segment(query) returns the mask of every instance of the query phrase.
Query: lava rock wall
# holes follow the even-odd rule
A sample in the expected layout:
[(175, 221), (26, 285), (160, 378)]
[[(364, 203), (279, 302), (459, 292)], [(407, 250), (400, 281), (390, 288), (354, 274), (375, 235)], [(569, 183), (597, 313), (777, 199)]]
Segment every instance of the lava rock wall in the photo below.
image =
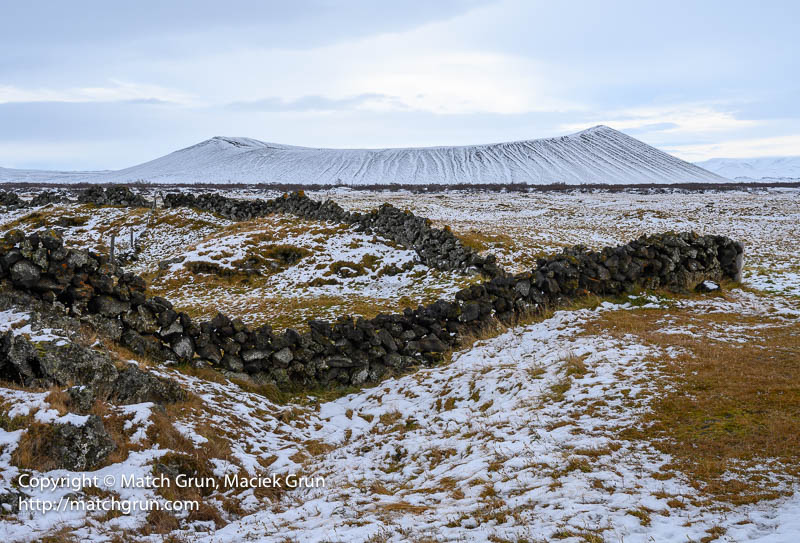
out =
[[(518, 317), (554, 307), (588, 294), (613, 295), (644, 287), (687, 291), (705, 280), (740, 279), (743, 260), (743, 245), (723, 236), (667, 233), (642, 237), (624, 245), (592, 252), (581, 246), (565, 249), (562, 254), (539, 260), (532, 271), (511, 275), (498, 270), (488, 281), (460, 290), (452, 300), (442, 300), (395, 314), (382, 314), (370, 319), (345, 315), (332, 322), (312, 319), (307, 330), (275, 332), (268, 325), (252, 328), (238, 318), (220, 314), (209, 321), (197, 322), (161, 297), (147, 297), (145, 280), (118, 267), (105, 256), (84, 249), (66, 248), (56, 231), (28, 234), (12, 229), (0, 243), (0, 279), (51, 304), (61, 304), (67, 312), (90, 322), (98, 329), (135, 352), (156, 359), (211, 365), (236, 374), (245, 374), (258, 382), (272, 382), (283, 388), (356, 385), (377, 381), (388, 373), (439, 360), (445, 352), (458, 347), (461, 339), (492, 326), (497, 320), (511, 324)], [(395, 232), (425, 250), (429, 243), (420, 239), (419, 221), (393, 208), (368, 214), (347, 214), (334, 204), (314, 202), (300, 195), (276, 200), (235, 203), (220, 197), (192, 197), (181, 195), (167, 197), (170, 205), (196, 205), (241, 220), (280, 210), (319, 220), (342, 220)], [(459, 256), (445, 263), (477, 262), (471, 255), (465, 261)], [(403, 234), (407, 220), (413, 227)]]
[(502, 274), (502, 270), (497, 266), (493, 254), (485, 257), (466, 246), (449, 230), (432, 227), (430, 220), (386, 204), (368, 213), (348, 212), (331, 200), (320, 202), (312, 199), (301, 192), (290, 193), (271, 200), (256, 199), (250, 200), (231, 199), (217, 194), (202, 194), (198, 196), (185, 192), (164, 195), (164, 206), (169, 208), (178, 207), (191, 207), (218, 214), (236, 221), (249, 220), (275, 213), (291, 214), (308, 220), (329, 221), (353, 225), (360, 230), (375, 233), (416, 251), (424, 265), (442, 270), (480, 273), (488, 277), (494, 277)]

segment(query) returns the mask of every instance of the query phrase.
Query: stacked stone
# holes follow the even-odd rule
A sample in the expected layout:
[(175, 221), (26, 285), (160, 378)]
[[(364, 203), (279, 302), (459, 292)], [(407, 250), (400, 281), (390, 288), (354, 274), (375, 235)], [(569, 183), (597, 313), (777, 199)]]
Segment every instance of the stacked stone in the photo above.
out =
[(61, 203), (67, 199), (61, 194), (57, 192), (53, 191), (42, 191), (35, 195), (31, 200), (28, 205), (31, 207), (37, 207), (52, 204)]
[(215, 213), (233, 220), (249, 220), (274, 213), (285, 213), (311, 220), (337, 222), (354, 225), (361, 230), (375, 233), (416, 251), (424, 265), (446, 271), (458, 271), (470, 273), (480, 273), (488, 277), (494, 277), (504, 273), (496, 264), (494, 255), (482, 256), (466, 246), (449, 230), (432, 227), (429, 219), (419, 217), (408, 211), (402, 211), (388, 204), (368, 213), (348, 212), (332, 200), (321, 202), (315, 201), (301, 192), (296, 192), (271, 200), (237, 200), (214, 194), (203, 194), (198, 196), (184, 192), (167, 194), (164, 199), (165, 207), (191, 207)]
[(592, 252), (581, 246), (565, 249), (562, 254), (550, 259), (538, 259), (533, 278), (535, 285), (554, 299), (559, 296), (574, 297), (590, 292), (597, 294), (617, 294), (628, 291), (637, 286), (648, 288), (662, 288), (681, 291), (690, 289), (707, 279), (718, 280), (725, 278), (740, 281), (743, 264), (743, 245), (723, 236), (700, 236), (692, 232), (678, 234), (670, 233), (641, 237), (625, 245)]
[(79, 193), (78, 203), (91, 203), (96, 205), (103, 206), (148, 207), (150, 204), (142, 195), (135, 193), (125, 186), (112, 186), (105, 189), (100, 186), (93, 186)]
[(16, 193), (8, 191), (0, 191), (0, 206), (12, 208), (15, 208), (24, 206), (24, 201), (22, 201)]
[(370, 320), (346, 315), (333, 322), (313, 320), (303, 333), (290, 329), (277, 334), (267, 325), (252, 329), (239, 320), (219, 313), (213, 320), (197, 323), (162, 297), (147, 298), (145, 280), (113, 265), (106, 257), (89, 251), (65, 248), (59, 236), (52, 231), (24, 236), (20, 231), (10, 231), (0, 245), (0, 279), (9, 279), (14, 287), (34, 294), (46, 302), (60, 301), (73, 315), (82, 315), (106, 333), (134, 351), (158, 359), (211, 364), (235, 373), (244, 373), (261, 382), (273, 382), (281, 386), (326, 386), (337, 383), (355, 385), (377, 381), (388, 371), (402, 370), (416, 364), (435, 362), (445, 352), (458, 346), (461, 338), (492, 325), (497, 320), (511, 322), (516, 316), (538, 311), (589, 293), (614, 294), (629, 291), (640, 286), (687, 290), (706, 280), (740, 279), (743, 259), (743, 245), (722, 236), (701, 236), (691, 233), (645, 236), (622, 246), (594, 252), (575, 246), (552, 258), (539, 260), (534, 270), (516, 275), (499, 275), (486, 282), (460, 290), (452, 301), (442, 300), (398, 314), (382, 314)]
[(388, 204), (384, 205), (368, 214), (352, 214), (349, 222), (379, 234), (416, 251), (427, 266), (446, 271), (452, 270), (481, 273), (488, 277), (496, 277), (504, 273), (496, 264), (494, 255), (481, 256), (473, 250), (465, 246), (461, 242), (451, 231), (432, 227), (429, 219), (419, 217), (408, 211), (402, 211)]

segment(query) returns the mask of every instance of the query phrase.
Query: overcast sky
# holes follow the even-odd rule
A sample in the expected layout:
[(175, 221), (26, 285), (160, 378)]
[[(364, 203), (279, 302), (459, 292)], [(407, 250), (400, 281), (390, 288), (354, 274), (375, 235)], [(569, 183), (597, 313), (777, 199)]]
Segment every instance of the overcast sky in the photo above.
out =
[(413, 0), (173, 1), (0, 1), (0, 167), (58, 169), (115, 169), (139, 163), (217, 135), (242, 136), (288, 144), (329, 147), (389, 147), (486, 143), (562, 135), (604, 123), (685, 159), (800, 154), (800, 1), (651, 1)]

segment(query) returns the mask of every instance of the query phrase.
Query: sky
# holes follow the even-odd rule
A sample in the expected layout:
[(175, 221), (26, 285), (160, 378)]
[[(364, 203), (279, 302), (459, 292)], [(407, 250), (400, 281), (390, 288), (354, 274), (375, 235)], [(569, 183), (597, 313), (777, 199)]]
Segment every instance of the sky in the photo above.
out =
[(800, 155), (800, 1), (673, 1), (403, 0), (183, 1), (0, 1), (0, 167), (75, 170), (117, 169), (137, 164), (218, 135), (249, 137), (271, 142), (315, 147), (366, 148), (475, 144), (559, 136), (603, 123), (691, 162), (710, 158)]

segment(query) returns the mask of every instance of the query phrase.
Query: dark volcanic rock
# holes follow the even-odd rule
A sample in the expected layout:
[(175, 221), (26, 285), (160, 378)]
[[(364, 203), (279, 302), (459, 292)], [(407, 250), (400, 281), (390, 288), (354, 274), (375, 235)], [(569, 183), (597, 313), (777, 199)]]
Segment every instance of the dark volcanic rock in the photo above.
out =
[(57, 468), (75, 471), (85, 471), (93, 468), (105, 460), (116, 447), (115, 443), (106, 430), (100, 418), (96, 415), (88, 415), (88, 418), (84, 424), (78, 425), (70, 423), (62, 424), (53, 424), (51, 429), (52, 433), (49, 446), (51, 451), (49, 456), (58, 462)]
[(162, 360), (166, 358), (163, 344), (154, 336), (146, 335), (142, 335), (131, 329), (126, 329), (123, 333), (120, 340), (122, 344), (137, 354), (148, 356), (157, 360)]
[[(49, 231), (28, 236), (12, 229), (0, 243), (0, 278), (37, 303), (66, 308), (67, 314), (81, 317), (81, 323), (141, 354), (157, 360), (175, 360), (197, 364), (214, 364), (236, 374), (245, 373), (282, 386), (311, 387), (333, 383), (357, 384), (380, 379), (387, 371), (438, 360), (446, 352), (457, 347), (460, 340), (500, 322), (508, 324), (521, 315), (539, 313), (584, 295), (616, 295), (641, 287), (688, 291), (707, 281), (735, 280), (741, 276), (744, 247), (724, 236), (700, 236), (691, 232), (644, 236), (620, 246), (591, 251), (581, 246), (567, 248), (560, 254), (538, 259), (534, 269), (512, 276), (498, 268), (492, 255), (480, 256), (464, 248), (451, 232), (430, 227), (430, 221), (386, 205), (370, 213), (348, 213), (332, 202), (319, 203), (297, 193), (273, 200), (233, 200), (217, 195), (169, 194), (164, 201), (168, 208), (190, 204), (240, 221), (276, 212), (291, 213), (310, 219), (346, 222), (360, 230), (374, 232), (414, 249), (426, 264), (446, 270), (480, 269), (490, 280), (459, 290), (453, 300), (442, 300), (392, 315), (383, 314), (371, 319), (345, 315), (332, 322), (312, 320), (307, 331), (274, 332), (267, 326), (253, 330), (240, 319), (219, 314), (210, 321), (198, 322), (177, 311), (167, 299), (147, 296), (144, 280), (109, 262), (107, 256), (66, 248), (56, 233)], [(88, 384), (105, 394), (113, 394), (109, 386), (117, 381), (116, 369), (90, 352), (68, 346), (47, 348), (43, 351), (7, 333), (0, 337), (0, 377), (24, 384)], [(82, 198), (104, 205), (137, 205), (131, 191), (92, 187)], [(161, 397), (156, 393), (117, 392), (119, 398)], [(128, 376), (119, 383), (128, 383), (140, 376)]]
[(22, 201), (16, 193), (7, 191), (0, 191), (0, 206), (15, 207), (22, 205)]
[(160, 404), (171, 403), (185, 400), (187, 396), (186, 392), (174, 381), (158, 377), (148, 372), (143, 371), (132, 364), (120, 371), (112, 387), (111, 399), (119, 404), (133, 404), (147, 402), (152, 402)]
[(39, 280), (41, 272), (41, 269), (32, 262), (23, 259), (16, 262), (10, 268), (12, 281), (16, 284), (23, 287), (30, 288), (34, 286)]
[(125, 404), (146, 402), (167, 403), (184, 400), (186, 392), (174, 381), (158, 377), (131, 364), (122, 370), (118, 370), (112, 361), (104, 354), (72, 343), (62, 345), (46, 342), (34, 346), (27, 338), (7, 332), (0, 337), (0, 378), (27, 386), (48, 387), (54, 385), (65, 386), (71, 384), (79, 385), (69, 389), (70, 396), (86, 411), (95, 398), (110, 399), (116, 403)]
[(123, 313), (128, 311), (130, 307), (129, 303), (118, 299), (109, 295), (101, 295), (92, 299), (90, 305), (90, 309), (94, 312), (106, 317), (116, 317)]

